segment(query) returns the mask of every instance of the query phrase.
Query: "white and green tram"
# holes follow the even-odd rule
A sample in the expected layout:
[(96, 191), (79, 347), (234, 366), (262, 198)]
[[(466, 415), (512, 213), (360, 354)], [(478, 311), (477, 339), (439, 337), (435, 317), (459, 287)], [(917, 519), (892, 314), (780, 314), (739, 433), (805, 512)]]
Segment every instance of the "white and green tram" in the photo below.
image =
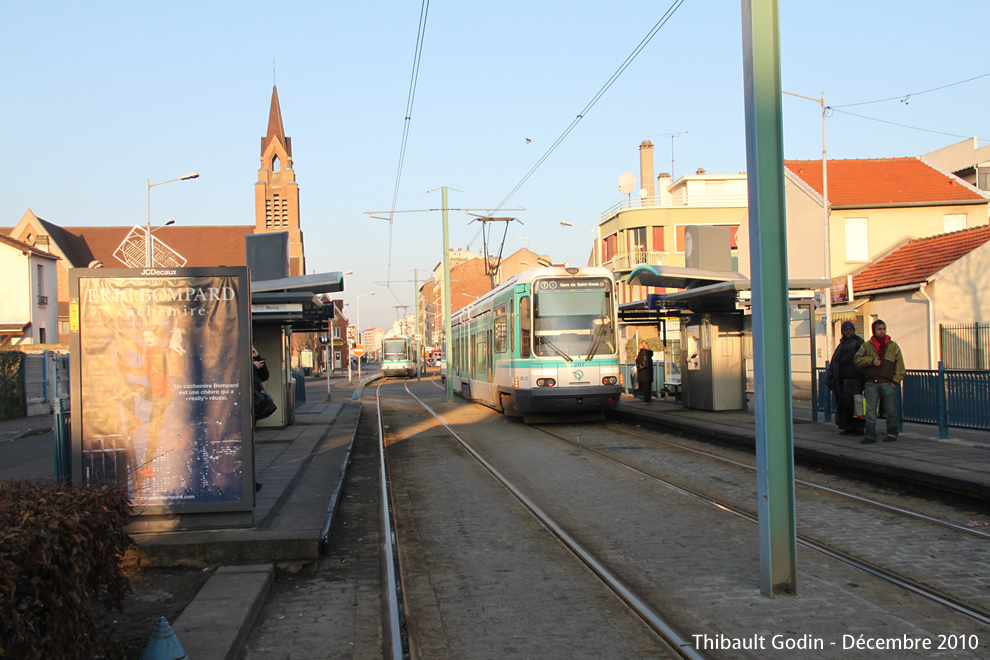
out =
[(417, 374), (416, 348), (413, 338), (406, 335), (386, 335), (382, 341), (382, 372), (384, 376), (398, 376), (411, 377)]
[(547, 267), (526, 270), (455, 313), (452, 319), (452, 353), (440, 375), (444, 380), (450, 375), (453, 390), (468, 399), (482, 403), (511, 416), (523, 416), (525, 422), (551, 419), (584, 420), (604, 417), (604, 411), (618, 403), (622, 387), (617, 347), (615, 282), (612, 273), (606, 268)]

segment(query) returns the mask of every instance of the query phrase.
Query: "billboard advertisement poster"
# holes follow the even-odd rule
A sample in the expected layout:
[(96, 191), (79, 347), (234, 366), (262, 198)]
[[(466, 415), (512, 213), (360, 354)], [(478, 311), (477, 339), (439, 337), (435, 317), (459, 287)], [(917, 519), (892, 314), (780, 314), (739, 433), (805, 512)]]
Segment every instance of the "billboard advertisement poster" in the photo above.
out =
[(251, 419), (250, 310), (246, 268), (192, 268), (154, 271), (138, 269), (75, 269), (70, 272), (70, 306), (77, 306), (78, 331), (72, 333), (72, 399), (73, 480), (79, 483), (125, 482), (138, 512), (152, 513), (238, 510), (253, 507), (253, 425)]

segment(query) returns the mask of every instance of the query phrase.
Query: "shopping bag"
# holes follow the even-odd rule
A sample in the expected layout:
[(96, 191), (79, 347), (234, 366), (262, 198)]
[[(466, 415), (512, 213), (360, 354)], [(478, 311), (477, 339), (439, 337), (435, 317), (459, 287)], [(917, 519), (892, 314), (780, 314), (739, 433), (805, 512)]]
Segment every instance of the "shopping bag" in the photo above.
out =
[(861, 394), (855, 394), (853, 397), (853, 416), (856, 418), (865, 418), (866, 414), (866, 404), (865, 397)]

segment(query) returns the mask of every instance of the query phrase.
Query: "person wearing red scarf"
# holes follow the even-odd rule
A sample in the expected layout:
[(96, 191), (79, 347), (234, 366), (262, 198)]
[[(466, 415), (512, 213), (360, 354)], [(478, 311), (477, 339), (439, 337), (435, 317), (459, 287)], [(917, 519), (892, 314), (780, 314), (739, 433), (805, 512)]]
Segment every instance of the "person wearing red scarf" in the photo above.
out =
[(856, 366), (863, 370), (865, 379), (864, 399), (866, 407), (865, 434), (862, 443), (867, 444), (876, 443), (876, 432), (877, 410), (879, 402), (883, 401), (886, 420), (886, 431), (885, 442), (897, 441), (899, 426), (897, 399), (899, 392), (899, 385), (903, 379), (906, 371), (901, 349), (886, 333), (886, 323), (878, 319), (872, 325), (873, 336), (860, 347), (854, 359)]

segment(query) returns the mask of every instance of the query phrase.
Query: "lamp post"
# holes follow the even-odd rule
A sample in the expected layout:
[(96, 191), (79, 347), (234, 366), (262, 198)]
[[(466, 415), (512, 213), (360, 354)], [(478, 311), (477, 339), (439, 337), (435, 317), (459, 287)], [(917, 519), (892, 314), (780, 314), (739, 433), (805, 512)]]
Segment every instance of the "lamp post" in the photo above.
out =
[[(356, 319), (357, 325), (356, 332), (357, 344), (363, 344), (363, 333), (361, 332), (360, 315), (360, 299), (363, 297), (375, 295), (374, 291), (369, 293), (358, 295), (356, 298)], [(361, 379), (361, 355), (358, 358), (358, 372), (359, 384)]]
[(597, 235), (597, 227), (596, 229), (575, 224), (562, 220), (559, 224), (565, 227), (574, 227), (587, 230), (593, 234), (593, 266), (599, 266), (600, 262), (598, 252), (599, 249)]
[(194, 179), (200, 177), (197, 172), (193, 171), (178, 178), (160, 182), (154, 184), (150, 183), (150, 179), (146, 179), (147, 186), (146, 191), (147, 217), (146, 240), (146, 260), (145, 267), (150, 269), (153, 265), (152, 230), (151, 225), (150, 200), (150, 192), (151, 188), (157, 186), (177, 181)]
[(825, 94), (819, 99), (785, 91), (782, 93), (812, 101), (820, 104), (822, 111), (822, 133), (823, 203), (824, 242), (825, 262), (824, 275), (830, 282), (825, 301), (826, 313), (826, 360), (831, 359), (831, 351), (834, 344), (834, 336), (831, 311), (831, 269), (829, 213), (827, 166), (826, 145), (826, 119), (827, 107), (825, 103)]

